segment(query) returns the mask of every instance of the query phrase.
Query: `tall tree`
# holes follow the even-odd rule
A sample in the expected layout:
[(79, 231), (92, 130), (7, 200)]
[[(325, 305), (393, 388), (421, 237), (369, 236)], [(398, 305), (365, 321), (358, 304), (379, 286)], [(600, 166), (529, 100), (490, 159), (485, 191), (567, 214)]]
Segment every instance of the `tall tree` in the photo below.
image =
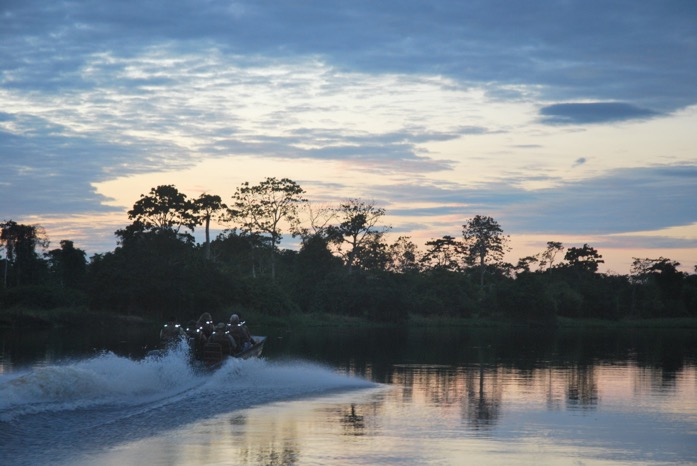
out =
[(451, 236), (447, 235), (440, 238), (426, 242), (427, 250), (421, 260), (424, 267), (428, 269), (437, 269), (451, 271), (461, 271), (466, 258), (467, 248), (463, 242)]
[(400, 236), (394, 243), (389, 246), (389, 255), (390, 259), (389, 270), (400, 273), (415, 272), (419, 270), (419, 262), (420, 258), (417, 246), (411, 241), (410, 237)]
[(532, 256), (527, 256), (519, 259), (517, 264), (513, 267), (518, 274), (523, 273), (530, 272), (532, 265), (540, 262), (537, 254)]
[[(329, 229), (331, 240), (339, 247), (339, 251), (343, 256), (348, 269), (348, 273), (351, 274), (360, 250), (373, 240), (375, 234), (387, 231), (389, 227), (378, 228), (377, 224), (385, 214), (385, 209), (376, 206), (372, 203), (368, 203), (359, 199), (350, 199), (339, 206), (337, 213), (340, 223)], [(348, 245), (348, 251), (343, 251), (343, 245)]]
[(271, 240), (271, 276), (274, 281), (276, 274), (275, 258), (278, 245), (282, 239), (283, 227), (284, 223), (288, 224), (290, 231), (297, 231), (298, 213), (298, 206), (307, 201), (302, 195), (306, 192), (295, 182), (286, 178), (279, 179), (271, 177), (253, 186), (246, 182), (239, 186), (232, 197), (233, 205), (228, 209), (229, 219), (238, 223), (245, 232), (268, 234)]
[(541, 253), (541, 257), (539, 263), (540, 268), (545, 267), (549, 269), (553, 268), (555, 259), (557, 255), (564, 251), (564, 247), (561, 242), (547, 241), (547, 248)]
[(24, 225), (10, 220), (0, 224), (0, 239), (5, 249), (5, 261), (3, 273), (3, 285), (7, 288), (9, 280), (9, 271), (13, 273), (15, 285), (19, 286), (31, 282), (45, 264), (36, 253), (36, 246), (47, 248), (49, 243), (43, 227), (36, 225)]
[(672, 303), (673, 307), (680, 300), (685, 282), (688, 274), (678, 270), (680, 263), (660, 256), (658, 259), (651, 259), (647, 258), (643, 259), (635, 258), (630, 269), (631, 279), (634, 283), (646, 286), (653, 286), (657, 287), (664, 304)]
[(652, 259), (646, 258), (642, 259), (638, 258), (634, 258), (633, 262), (630, 268), (630, 273), (634, 280), (640, 282), (644, 282), (649, 278), (659, 276), (677, 276), (684, 277), (684, 273), (678, 270), (680, 263), (660, 256), (658, 259)]
[(212, 248), (215, 261), (220, 263), (226, 270), (235, 271), (236, 273), (243, 274), (250, 272), (252, 277), (256, 278), (262, 264), (259, 260), (260, 252), (270, 249), (270, 239), (255, 232), (252, 233), (234, 228), (225, 231), (219, 234), (212, 244)]
[(210, 224), (211, 220), (221, 216), (227, 210), (227, 205), (223, 203), (220, 196), (203, 193), (194, 201), (194, 209), (197, 219), (198, 224), (204, 223), (205, 233), (204, 255), (206, 259), (211, 260), (210, 239)]
[(354, 264), (364, 270), (383, 271), (387, 269), (390, 261), (390, 255), (387, 244), (384, 239), (384, 234), (381, 232), (374, 232), (367, 236), (361, 246), (357, 248), (354, 258)]
[(86, 255), (85, 251), (74, 247), (74, 242), (67, 240), (60, 241), (61, 248), (49, 251), (46, 255), (49, 262), (49, 269), (63, 288), (81, 288), (85, 279), (87, 268)]
[(480, 272), (480, 287), (483, 287), (485, 273), (488, 265), (495, 265), (501, 263), (504, 255), (508, 250), (508, 243), (509, 237), (503, 234), (503, 231), (498, 222), (491, 217), (478, 215), (473, 218), (467, 220), (463, 227), (462, 233), (469, 252), (469, 259), (472, 264), (478, 264)]
[(584, 244), (581, 248), (573, 247), (568, 248), (566, 253), (564, 259), (568, 261), (568, 266), (574, 269), (594, 273), (599, 269), (599, 264), (604, 263), (601, 256), (595, 248), (590, 247), (588, 244)]
[(321, 205), (308, 201), (302, 205), (300, 212), (302, 220), (299, 226), (297, 233), (301, 238), (303, 243), (309, 240), (315, 241), (317, 236), (328, 239), (330, 225), (337, 217), (337, 209), (327, 205)]
[(182, 193), (173, 185), (161, 185), (151, 189), (149, 195), (142, 195), (128, 213), (129, 219), (142, 224), (145, 230), (171, 230), (178, 234), (182, 226), (193, 231), (197, 222), (194, 203), (188, 200), (186, 195)]

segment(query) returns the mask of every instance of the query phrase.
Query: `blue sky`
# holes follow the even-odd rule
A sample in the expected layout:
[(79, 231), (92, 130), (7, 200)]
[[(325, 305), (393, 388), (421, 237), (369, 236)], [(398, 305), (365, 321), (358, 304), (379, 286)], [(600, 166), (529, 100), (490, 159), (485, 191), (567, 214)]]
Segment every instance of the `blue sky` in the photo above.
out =
[(606, 256), (608, 270), (626, 273), (633, 257), (670, 257), (691, 270), (697, 262), (697, 2), (689, 1), (380, 1), (121, 1), (117, 2), (4, 0), (0, 5), (0, 218), (44, 225), (53, 243), (70, 238), (89, 253), (111, 250), (115, 245), (113, 231), (129, 223), (125, 213), (141, 195), (158, 184), (173, 184), (191, 197), (207, 191), (228, 198), (242, 181), (257, 182), (268, 176), (288, 177), (300, 183), (314, 202), (331, 204), (350, 197), (370, 200), (386, 209), (395, 234), (411, 235), (417, 244), (444, 235), (458, 235), (465, 220), (477, 214), (494, 216), (514, 241), (510, 260), (543, 250), (546, 241), (562, 241), (567, 247), (589, 243)]

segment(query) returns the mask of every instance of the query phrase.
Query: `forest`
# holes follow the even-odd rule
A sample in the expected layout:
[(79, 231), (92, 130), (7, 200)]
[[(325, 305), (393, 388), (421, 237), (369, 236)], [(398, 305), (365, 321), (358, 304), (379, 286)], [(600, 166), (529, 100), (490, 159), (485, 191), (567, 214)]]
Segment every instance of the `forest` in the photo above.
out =
[[(406, 236), (389, 243), (384, 209), (360, 199), (349, 199), (336, 206), (320, 206), (306, 200), (304, 190), (291, 179), (267, 178), (255, 186), (244, 182), (226, 204), (219, 195), (204, 194), (192, 199), (172, 185), (159, 185), (137, 199), (128, 214), (129, 223), (115, 232), (117, 243), (115, 250), (90, 257), (66, 238), (53, 250), (41, 225), (25, 225), (7, 219), (0, 223), (0, 274), (0, 310), (74, 308), (156, 319), (173, 316), (184, 322), (206, 311), (253, 311), (271, 316), (324, 313), (361, 318), (379, 322), (405, 322), (411, 316), (485, 318), (552, 324), (560, 317), (615, 320), (679, 317), (697, 317), (697, 270), (691, 274), (679, 270), (679, 263), (667, 258), (634, 258), (629, 275), (599, 273), (602, 256), (593, 246), (568, 247), (550, 240), (545, 250), (511, 264), (503, 260), (510, 240), (496, 220), (482, 214), (463, 220), (460, 234), (429, 240), (421, 249)], [(279, 247), (284, 235), (296, 238), (298, 247), (290, 250)], [(229, 226), (211, 240), (211, 222)], [(205, 240), (198, 244), (192, 234), (199, 227), (205, 232)]]

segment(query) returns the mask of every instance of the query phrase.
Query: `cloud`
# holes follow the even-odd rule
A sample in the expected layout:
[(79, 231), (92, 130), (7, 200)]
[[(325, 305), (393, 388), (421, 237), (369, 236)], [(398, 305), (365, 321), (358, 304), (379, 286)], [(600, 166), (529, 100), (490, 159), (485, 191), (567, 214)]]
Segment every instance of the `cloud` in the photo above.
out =
[(544, 100), (567, 101), (585, 99), (600, 101), (632, 102), (639, 107), (666, 113), (697, 102), (697, 90), (693, 84), (697, 66), (694, 56), (696, 3), (681, 1), (652, 2), (637, 8), (634, 0), (515, 3), (499, 1), (466, 1), (344, 2), (325, 0), (290, 2), (239, 0), (234, 2), (174, 0), (165, 4), (156, 0), (109, 2), (54, 2), (49, 6), (41, 0), (28, 0), (5, 5), (0, 38), (5, 87), (14, 86), (37, 89), (82, 87), (81, 74), (85, 63), (96, 53), (108, 53), (123, 58), (137, 56), (146, 49), (164, 44), (177, 48), (179, 56), (214, 47), (227, 57), (241, 56), (274, 58), (316, 57), (337, 68), (369, 73), (409, 73), (447, 76), (463, 83), (492, 83), (491, 94), (509, 100), (513, 94), (501, 94), (510, 84), (536, 86)]
[[(91, 183), (105, 177), (100, 165), (107, 159), (94, 157), (93, 150), (100, 150), (100, 157), (109, 153), (103, 148), (91, 144), (84, 146), (84, 141), (74, 139), (45, 136), (40, 141), (0, 131), (0, 145), (3, 149), (2, 171), (0, 175), (0, 196), (3, 200), (2, 214), (8, 218), (62, 212), (67, 214), (88, 211), (109, 211), (114, 209), (101, 204), (109, 199), (97, 194)], [(60, 153), (42, 145), (51, 140), (65, 151)]]
[(615, 169), (597, 177), (579, 181), (562, 183), (554, 188), (522, 193), (520, 203), (516, 205), (516, 210), (507, 214), (513, 230), (520, 233), (534, 233), (545, 232), (563, 234), (606, 234), (654, 231), (673, 226), (689, 225), (697, 222), (697, 212), (694, 208), (694, 200), (697, 196), (697, 165)]
[[(421, 224), (482, 213), (501, 217), (510, 232), (606, 233), (653, 230), (694, 221), (695, 178), (693, 165), (632, 168), (617, 169), (589, 179), (570, 182), (554, 178), (562, 173), (545, 172), (549, 150), (579, 177), (587, 169), (586, 153), (553, 144), (572, 125), (599, 125), (660, 118), (697, 103), (695, 46), (697, 2), (672, 0), (649, 2), (596, 0), (520, 2), (498, 0), (368, 1), (309, 0), (300, 3), (265, 0), (127, 0), (116, 2), (23, 0), (2, 3), (0, 35), (0, 195), (5, 215), (112, 211), (94, 188), (95, 183), (141, 173), (176, 170), (209, 158), (247, 156), (260, 160), (331, 161), (349, 168), (341, 182), (356, 173), (386, 177), (384, 186), (373, 182), (364, 192), (394, 207), (394, 215), (417, 217)], [(485, 159), (489, 178), (495, 166), (503, 167), (496, 182), (472, 186)], [(686, 160), (685, 148), (666, 145), (661, 156)], [(514, 154), (494, 151), (491, 145), (515, 150), (516, 163), (503, 159)], [(521, 173), (534, 166), (539, 183)], [(556, 185), (544, 190), (523, 190), (529, 185)], [(386, 185), (398, 178), (406, 180), (400, 185)], [(448, 182), (457, 173), (467, 179)], [(596, 155), (593, 169), (603, 170)]]
[(605, 248), (638, 249), (684, 249), (697, 248), (697, 238), (679, 238), (668, 236), (629, 235), (613, 236), (604, 236), (602, 240), (594, 242), (594, 246)]
[(651, 110), (640, 108), (627, 103), (615, 102), (595, 102), (591, 103), (563, 103), (546, 106), (540, 109), (540, 113), (543, 117), (541, 121), (546, 124), (556, 125), (557, 124), (592, 124), (649, 118), (659, 116), (660, 114)]
[(604, 235), (662, 230), (669, 227), (697, 224), (697, 212), (694, 208), (694, 200), (697, 196), (697, 165), (615, 169), (597, 177), (571, 182), (558, 181), (554, 188), (530, 190), (519, 187), (522, 180), (489, 183), (467, 188), (455, 185), (416, 184), (412, 186), (375, 186), (371, 193), (374, 197), (391, 199), (395, 208), (388, 208), (388, 214), (406, 218), (454, 218), (459, 222), (478, 214), (492, 216), (498, 220), (506, 232), (512, 234), (581, 235)]
[[(13, 200), (10, 215), (58, 212), (72, 213), (82, 206), (89, 210), (101, 210), (104, 199), (96, 195), (92, 184), (109, 179), (148, 172), (164, 171), (190, 166), (205, 158), (245, 154), (263, 159), (350, 161), (354, 170), (378, 173), (429, 173), (450, 170), (454, 161), (432, 158), (423, 145), (490, 133), (487, 127), (440, 120), (439, 111), (456, 112), (473, 98), (446, 80), (406, 76), (372, 76), (339, 72), (313, 60), (294, 63), (257, 61), (254, 66), (245, 59), (232, 63), (212, 49), (203, 62), (197, 55), (174, 57), (172, 49), (162, 48), (126, 59), (98, 53), (85, 63), (81, 83), (69, 92), (0, 90), (0, 95), (12, 111), (0, 113), (0, 135), (3, 157), (35, 169), (28, 172), (12, 165), (0, 172), (3, 198)], [(22, 195), (18, 187), (32, 185), (32, 196)], [(394, 89), (400, 89), (399, 99), (393, 100)], [(413, 122), (410, 113), (419, 115)]]

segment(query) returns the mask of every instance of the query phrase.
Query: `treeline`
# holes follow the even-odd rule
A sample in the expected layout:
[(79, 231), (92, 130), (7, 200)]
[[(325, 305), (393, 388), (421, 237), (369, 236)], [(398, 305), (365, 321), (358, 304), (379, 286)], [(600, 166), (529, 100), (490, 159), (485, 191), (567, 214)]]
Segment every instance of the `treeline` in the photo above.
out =
[[(1, 270), (0, 307), (44, 309), (76, 306), (160, 319), (172, 315), (186, 321), (205, 311), (254, 310), (278, 317), (295, 313), (330, 313), (398, 323), (411, 315), (506, 318), (551, 323), (558, 316), (607, 319), (673, 317), (697, 317), (697, 275), (679, 271), (679, 263), (666, 258), (635, 258), (629, 275), (610, 275), (597, 272), (603, 256), (592, 246), (568, 247), (550, 240), (545, 250), (511, 264), (504, 261), (509, 239), (495, 219), (479, 215), (464, 221), (459, 236), (446, 236), (428, 241), (422, 250), (406, 236), (391, 243), (386, 240), (385, 210), (361, 199), (350, 199), (337, 206), (318, 206), (305, 200), (305, 191), (293, 180), (268, 178), (256, 185), (241, 184), (227, 205), (220, 196), (205, 193), (192, 200), (172, 185), (157, 186), (137, 200), (127, 214), (131, 223), (116, 232), (117, 246), (114, 251), (90, 257), (68, 240), (60, 241), (60, 248), (51, 249), (41, 226), (5, 221), (0, 224)], [(300, 246), (297, 250), (279, 248), (284, 234), (298, 238)], [(230, 226), (214, 239), (209, 238), (211, 221)], [(206, 241), (197, 245), (192, 232), (203, 227)]]

